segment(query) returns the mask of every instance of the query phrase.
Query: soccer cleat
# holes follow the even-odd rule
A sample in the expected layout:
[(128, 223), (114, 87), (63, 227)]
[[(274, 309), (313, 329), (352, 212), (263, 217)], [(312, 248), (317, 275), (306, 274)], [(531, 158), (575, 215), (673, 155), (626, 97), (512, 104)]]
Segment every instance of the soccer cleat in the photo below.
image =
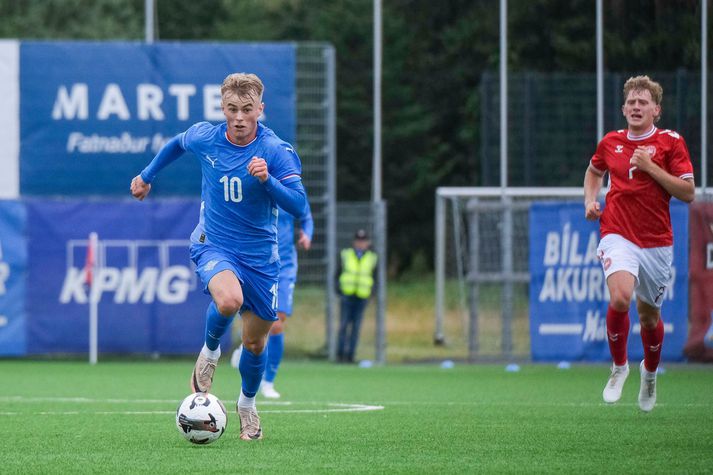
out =
[(212, 359), (207, 357), (202, 353), (200, 353), (196, 362), (191, 378), (190, 386), (193, 392), (200, 392), (209, 393), (211, 388), (214, 374), (217, 364), (217, 359)]
[(646, 370), (644, 364), (643, 360), (640, 365), (640, 389), (638, 399), (640, 409), (645, 412), (650, 412), (654, 408), (656, 401), (656, 372), (651, 373)]
[(260, 388), (261, 393), (265, 398), (272, 399), (279, 399), (281, 394), (274, 389), (274, 384), (266, 381), (262, 381)]
[(622, 390), (625, 382), (629, 374), (629, 367), (628, 363), (623, 367), (619, 367), (615, 365), (612, 366), (612, 371), (609, 379), (603, 391), (603, 398), (606, 403), (615, 403), (621, 398)]
[(248, 441), (262, 439), (262, 430), (260, 424), (260, 419), (255, 407), (241, 407), (236, 404), (236, 408), (240, 421), (240, 439)]
[(239, 365), (242, 349), (243, 348), (242, 343), (239, 347), (234, 350), (231, 356), (230, 363), (232, 367), (237, 368), (239, 367)]

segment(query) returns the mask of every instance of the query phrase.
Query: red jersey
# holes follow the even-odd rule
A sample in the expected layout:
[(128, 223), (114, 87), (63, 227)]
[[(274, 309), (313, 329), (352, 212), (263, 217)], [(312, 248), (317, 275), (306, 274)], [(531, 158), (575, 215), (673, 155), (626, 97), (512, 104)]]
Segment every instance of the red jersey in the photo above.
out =
[(693, 168), (688, 150), (684, 140), (677, 132), (653, 127), (651, 131), (640, 136), (632, 136), (626, 129), (610, 132), (601, 140), (589, 165), (600, 173), (609, 172), (610, 188), (606, 196), (606, 205), (600, 219), (600, 229), (602, 238), (608, 234), (618, 234), (642, 248), (669, 246), (673, 245), (673, 236), (670, 218), (669, 203), (671, 195), (651, 177), (646, 173), (631, 166), (629, 161), (638, 146), (646, 146), (653, 162), (671, 175), (684, 179), (693, 178)]

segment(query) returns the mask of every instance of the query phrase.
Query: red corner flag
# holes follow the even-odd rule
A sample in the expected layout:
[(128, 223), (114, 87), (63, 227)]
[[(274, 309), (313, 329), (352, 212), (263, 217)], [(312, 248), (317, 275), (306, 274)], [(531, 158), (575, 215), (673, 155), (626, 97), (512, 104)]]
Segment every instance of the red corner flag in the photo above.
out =
[(94, 273), (96, 258), (98, 239), (97, 232), (92, 232), (89, 236), (86, 259), (84, 270), (85, 272), (85, 284), (91, 288), (93, 283)]

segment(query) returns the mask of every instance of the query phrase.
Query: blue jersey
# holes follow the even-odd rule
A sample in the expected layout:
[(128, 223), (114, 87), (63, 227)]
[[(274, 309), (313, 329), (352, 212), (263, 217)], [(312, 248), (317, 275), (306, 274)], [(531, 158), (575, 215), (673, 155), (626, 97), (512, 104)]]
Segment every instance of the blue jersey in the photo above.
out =
[(297, 253), (294, 242), (295, 240), (295, 219), (299, 219), (301, 229), (311, 240), (313, 236), (313, 230), (314, 226), (309, 203), (307, 203), (302, 215), (294, 217), (286, 211), (278, 207), (279, 212), (278, 217), (278, 238), (279, 254), (281, 265), (280, 276), (295, 279), (297, 272)]
[(259, 123), (256, 138), (245, 146), (236, 145), (228, 140), (226, 132), (226, 122), (216, 126), (206, 122), (199, 122), (178, 136), (183, 149), (194, 153), (199, 159), (202, 171), (201, 210), (199, 222), (191, 237), (193, 243), (203, 242), (229, 250), (245, 260), (246, 264), (254, 263), (258, 265), (278, 260), (277, 235), (278, 208), (275, 202), (257, 178), (249, 174), (247, 167), (253, 157), (259, 157), (266, 160), (269, 174), (284, 184), (300, 180), (301, 163), (293, 148), (274, 134), (272, 130)]

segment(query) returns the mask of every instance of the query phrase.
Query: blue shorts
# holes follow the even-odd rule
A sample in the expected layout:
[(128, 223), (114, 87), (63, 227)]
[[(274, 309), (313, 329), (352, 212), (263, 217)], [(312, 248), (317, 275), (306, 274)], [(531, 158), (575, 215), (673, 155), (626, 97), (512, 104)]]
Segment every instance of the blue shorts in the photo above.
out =
[(284, 276), (281, 274), (279, 279), (278, 294), (278, 299), (277, 312), (284, 312), (288, 317), (292, 315), (293, 307), (293, 297), (296, 278), (293, 276)]
[(252, 311), (260, 318), (267, 321), (274, 321), (278, 319), (276, 314), (279, 262), (270, 263), (258, 268), (252, 267), (241, 261), (239, 257), (232, 253), (219, 248), (211, 244), (192, 244), (190, 248), (190, 255), (196, 266), (196, 271), (203, 284), (205, 293), (209, 294), (208, 285), (213, 276), (222, 271), (229, 270), (233, 272), (240, 282), (243, 294), (243, 304), (239, 312), (247, 310)]

